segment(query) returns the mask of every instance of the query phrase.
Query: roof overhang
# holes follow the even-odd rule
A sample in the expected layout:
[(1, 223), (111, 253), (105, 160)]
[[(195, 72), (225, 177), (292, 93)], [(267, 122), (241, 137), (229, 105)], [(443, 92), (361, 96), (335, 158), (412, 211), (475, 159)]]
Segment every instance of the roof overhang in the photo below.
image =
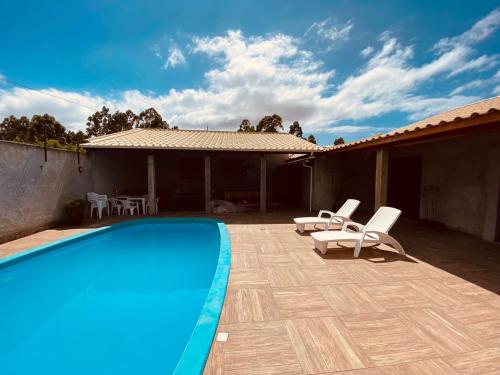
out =
[(449, 122), (444, 122), (434, 125), (428, 125), (424, 127), (410, 131), (404, 131), (398, 134), (388, 136), (383, 134), (368, 141), (361, 141), (349, 143), (344, 146), (338, 146), (325, 151), (321, 154), (330, 155), (361, 150), (366, 151), (373, 149), (389, 147), (393, 147), (411, 144), (461, 136), (479, 131), (500, 130), (500, 112), (495, 110), (481, 115), (477, 114), (464, 119), (457, 118)]

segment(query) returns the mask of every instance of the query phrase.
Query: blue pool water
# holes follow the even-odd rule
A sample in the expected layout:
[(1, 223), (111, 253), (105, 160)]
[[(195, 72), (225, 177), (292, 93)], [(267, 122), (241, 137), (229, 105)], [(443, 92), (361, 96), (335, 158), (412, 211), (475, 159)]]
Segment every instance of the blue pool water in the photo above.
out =
[[(210, 289), (218, 268), (221, 245), (221, 225), (209, 220), (157, 220), (140, 220), (118, 225), (41, 251), (0, 264), (0, 374), (168, 374), (173, 373), (196, 327), (201, 314), (206, 313), (207, 295), (216, 296), (215, 305), (211, 304), (211, 322), (208, 332), (197, 332), (204, 338), (199, 352), (197, 347), (191, 347), (190, 351), (202, 365), (205, 359), (220, 311), (226, 284), (219, 284), (219, 290)], [(227, 282), (228, 266), (224, 272), (217, 277)]]

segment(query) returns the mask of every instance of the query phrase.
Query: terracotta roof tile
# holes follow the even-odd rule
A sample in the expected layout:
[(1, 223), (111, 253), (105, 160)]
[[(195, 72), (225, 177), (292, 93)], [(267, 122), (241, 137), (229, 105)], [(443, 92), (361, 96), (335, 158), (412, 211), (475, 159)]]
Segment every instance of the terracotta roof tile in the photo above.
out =
[(360, 140), (340, 145), (327, 147), (326, 146), (325, 151), (330, 151), (344, 148), (348, 148), (352, 146), (398, 135), (414, 132), (428, 128), (446, 125), (458, 120), (470, 118), (494, 112), (500, 111), (500, 96), (484, 100), (447, 111), (411, 124), (401, 128), (396, 129), (390, 132), (373, 136)]
[(219, 131), (185, 130), (143, 129), (135, 129), (89, 139), (88, 143), (81, 145), (85, 148), (156, 149), (195, 150), (278, 152), (299, 153), (317, 152), (322, 151), (322, 147), (287, 133), (255, 133)]

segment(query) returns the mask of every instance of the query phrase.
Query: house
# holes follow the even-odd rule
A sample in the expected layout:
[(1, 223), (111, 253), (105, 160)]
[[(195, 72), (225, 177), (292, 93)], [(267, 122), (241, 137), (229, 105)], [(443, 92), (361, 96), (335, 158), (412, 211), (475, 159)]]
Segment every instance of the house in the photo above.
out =
[(348, 197), (359, 199), (362, 203), (359, 209), (371, 212), (383, 204), (400, 208), (404, 217), (437, 227), (443, 226), (480, 237), (490, 241), (500, 241), (500, 97), (495, 97), (445, 112), (387, 133), (345, 144), (327, 148), (319, 154), (292, 159), (289, 163), (300, 163), (307, 159), (314, 163), (313, 195), (313, 209), (336, 207)]
[(302, 208), (297, 203), (302, 192), (296, 189), (301, 187), (301, 174), (290, 174), (291, 169), (286, 166), (290, 154), (304, 154), (313, 155), (324, 148), (290, 134), (280, 133), (271, 133), (154, 129), (134, 129), (128, 131), (92, 138), (83, 146), (90, 155), (94, 178), (94, 187), (96, 191), (112, 193), (116, 191), (125, 189), (130, 193), (148, 193), (151, 206), (156, 196), (160, 196), (163, 209), (174, 210), (204, 210), (210, 212), (212, 199), (227, 200), (243, 205), (259, 207), (261, 212), (266, 212), (267, 206), (284, 205), (290, 208)]

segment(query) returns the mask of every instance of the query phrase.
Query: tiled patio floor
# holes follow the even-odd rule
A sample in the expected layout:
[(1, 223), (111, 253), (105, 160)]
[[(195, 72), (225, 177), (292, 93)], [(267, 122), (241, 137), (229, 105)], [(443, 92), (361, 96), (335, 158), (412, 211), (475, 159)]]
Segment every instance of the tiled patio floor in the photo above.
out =
[[(228, 224), (232, 244), (232, 261), (230, 281), (218, 331), (230, 333), (227, 342), (214, 342), (204, 374), (325, 374), (329, 373), (356, 374), (471, 374), (500, 373), (500, 247), (472, 237), (451, 232), (438, 232), (401, 220), (392, 232), (410, 254), (405, 258), (385, 249), (364, 249), (358, 259), (353, 258), (351, 248), (332, 249), (325, 257), (314, 251), (311, 236), (298, 234), (291, 223), (292, 213), (228, 215), (221, 218)], [(70, 234), (65, 230), (52, 230), (0, 245), (0, 256)]]

